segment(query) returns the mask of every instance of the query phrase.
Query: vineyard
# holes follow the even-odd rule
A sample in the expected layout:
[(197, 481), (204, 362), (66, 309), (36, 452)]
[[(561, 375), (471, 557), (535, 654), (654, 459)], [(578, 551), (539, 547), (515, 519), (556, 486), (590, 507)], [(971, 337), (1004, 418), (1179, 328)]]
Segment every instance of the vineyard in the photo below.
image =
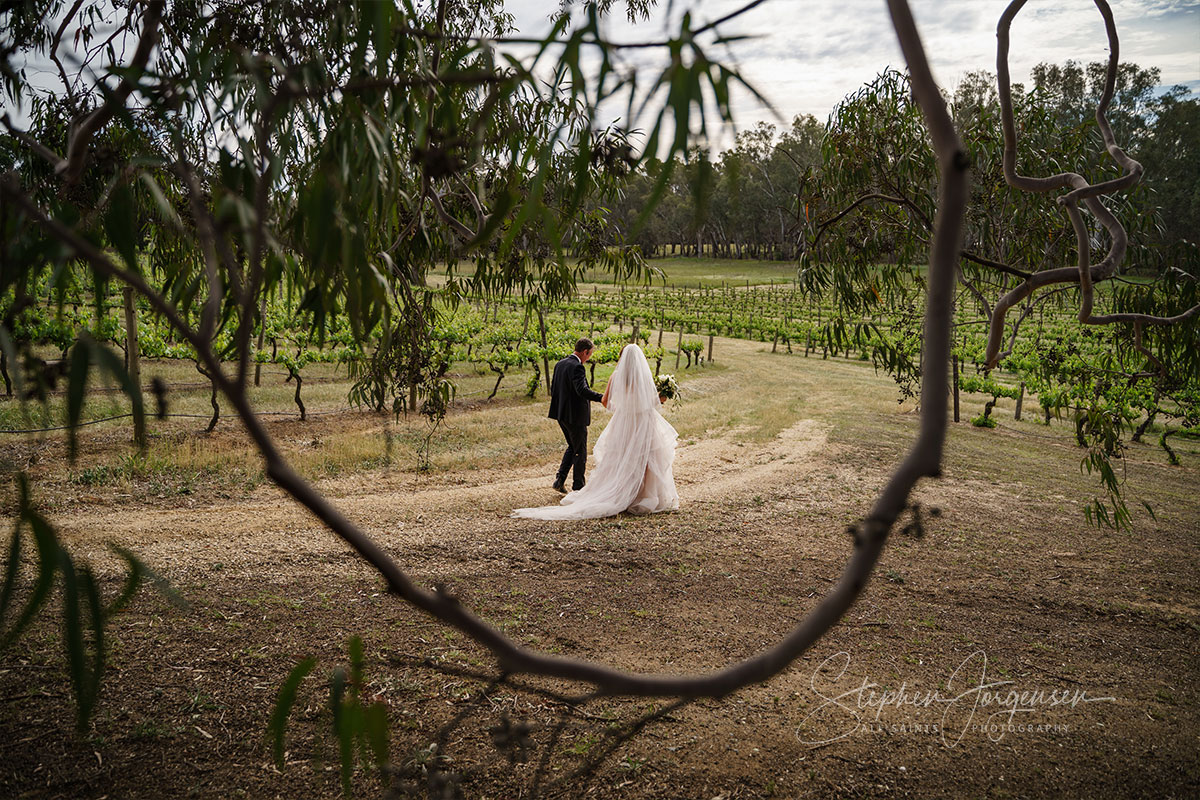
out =
[[(721, 357), (712, 344), (715, 336), (770, 344), (771, 352), (864, 360), (896, 379), (899, 399), (912, 398), (919, 375), (921, 309), (868, 296), (856, 313), (848, 313), (829, 294), (803, 290), (795, 281), (754, 284), (688, 288), (586, 284), (569, 301), (543, 304), (525, 296), (459, 298), (435, 289), (426, 290), (434, 310), (429, 340), (440, 373), (469, 371), (494, 377), (487, 400), (516, 385), (530, 397), (547, 391), (550, 365), (571, 352), (575, 339), (585, 334), (597, 341), (590, 377), (614, 363), (624, 342), (640, 341), (656, 372), (686, 370)], [(1138, 439), (1152, 428), (1169, 455), (1168, 435), (1200, 433), (1200, 381), (1196, 378), (1167, 397), (1154, 395), (1131, 381), (1106, 380), (1111, 361), (1124, 345), (1115, 331), (1079, 326), (1072, 313), (1072, 298), (1064, 296), (1060, 305), (1044, 304), (1027, 314), (998, 371), (981, 372), (986, 335), (977, 301), (964, 294), (958, 305), (954, 346), (956, 411), (959, 391), (992, 398), (975, 425), (995, 425), (989, 413), (1001, 397), (1014, 401), (1018, 420), (1027, 401), (1036, 401), (1046, 423), (1086, 405), (1132, 426)], [(71, 345), (84, 330), (97, 340), (128, 350), (132, 342), (142, 358), (196, 363), (196, 352), (143, 303), (136, 307), (136, 336), (131, 340), (121, 304), (110, 298), (56, 296), (44, 290), (43, 299), (15, 318), (14, 335), (44, 348), (46, 375), (65, 374)], [(306, 413), (301, 387), (316, 365), (330, 365), (355, 377), (379, 342), (378, 330), (360, 339), (345, 319), (332, 316), (319, 329), (284, 290), (264, 304), (254, 357), (259, 373), (267, 365), (295, 385), (294, 402), (302, 419)], [(348, 398), (356, 405), (385, 410), (385, 392), (361, 389)], [(217, 351), (229, 350), (232, 332), (217, 335)], [(13, 388), (6, 365), (3, 374), (8, 396)], [(160, 392), (164, 389), (148, 385), (143, 391)]]

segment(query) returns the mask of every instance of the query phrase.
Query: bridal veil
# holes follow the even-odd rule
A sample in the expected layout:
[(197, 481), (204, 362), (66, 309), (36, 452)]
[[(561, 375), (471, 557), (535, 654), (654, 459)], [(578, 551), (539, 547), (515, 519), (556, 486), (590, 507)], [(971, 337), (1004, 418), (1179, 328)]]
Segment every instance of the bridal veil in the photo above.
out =
[(542, 519), (585, 519), (611, 516), (626, 511), (637, 515), (677, 509), (678, 501), (672, 470), (677, 434), (660, 412), (661, 405), (647, 359), (638, 344), (625, 345), (608, 385), (608, 409), (613, 415), (597, 441), (594, 450), (595, 467), (584, 488), (566, 495), (557, 506), (516, 509), (513, 516)]

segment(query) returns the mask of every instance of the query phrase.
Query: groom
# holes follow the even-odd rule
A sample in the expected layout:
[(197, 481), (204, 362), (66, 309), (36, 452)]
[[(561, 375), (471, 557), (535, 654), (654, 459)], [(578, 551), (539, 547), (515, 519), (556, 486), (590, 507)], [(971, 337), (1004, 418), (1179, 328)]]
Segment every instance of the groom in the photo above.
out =
[(575, 352), (558, 362), (555, 367), (551, 384), (551, 402), (548, 417), (557, 420), (568, 444), (552, 488), (566, 494), (565, 482), (568, 472), (574, 467), (572, 490), (583, 489), (587, 452), (587, 428), (590, 423), (590, 401), (599, 402), (603, 397), (589, 387), (583, 365), (591, 357), (594, 346), (589, 338), (580, 338), (575, 345)]

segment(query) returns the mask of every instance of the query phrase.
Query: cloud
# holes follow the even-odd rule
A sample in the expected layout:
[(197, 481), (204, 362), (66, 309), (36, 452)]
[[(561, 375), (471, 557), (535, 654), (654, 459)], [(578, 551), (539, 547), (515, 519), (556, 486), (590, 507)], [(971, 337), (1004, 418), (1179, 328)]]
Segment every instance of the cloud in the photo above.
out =
[[(840, 100), (885, 69), (904, 66), (885, 4), (878, 0), (770, 0), (720, 28), (723, 34), (743, 34), (755, 37), (729, 46), (740, 72), (773, 103), (785, 123), (798, 114), (812, 114), (822, 121)], [(1200, 83), (1200, 0), (1113, 0), (1112, 8), (1120, 32), (1121, 60), (1161, 69), (1164, 85)], [(911, 6), (936, 78), (949, 90), (969, 72), (996, 70), (996, 24), (1008, 0), (911, 0)], [(1014, 81), (1027, 83), (1031, 67), (1040, 62), (1062, 63), (1069, 59), (1086, 62), (1109, 58), (1102, 17), (1091, 1), (1073, 0), (1069, 2), (1030, 2), (1013, 21), (1010, 66)], [(656, 40), (677, 31), (684, 11), (693, 11), (693, 27), (743, 6), (746, 0), (706, 0), (702, 2), (661, 2), (652, 20), (633, 26), (618, 12), (606, 23), (609, 38), (625, 42)], [(516, 15), (518, 27), (527, 32), (545, 29), (545, 0), (511, 0), (505, 6)], [(752, 127), (755, 120), (772, 118), (766, 108), (745, 91), (736, 94), (732, 104), (742, 128)], [(640, 49), (629, 61), (644, 66), (663, 64), (663, 53)], [(727, 60), (729, 54), (719, 47), (711, 49), (711, 56)]]

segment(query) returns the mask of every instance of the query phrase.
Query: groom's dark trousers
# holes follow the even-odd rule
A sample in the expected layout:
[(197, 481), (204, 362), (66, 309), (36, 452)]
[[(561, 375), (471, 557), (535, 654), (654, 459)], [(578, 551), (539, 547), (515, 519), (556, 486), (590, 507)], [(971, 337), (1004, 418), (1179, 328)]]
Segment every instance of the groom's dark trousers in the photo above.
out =
[(567, 447), (565, 451), (555, 479), (555, 484), (565, 484), (566, 477), (573, 467), (574, 473), (572, 488), (577, 490), (583, 487), (586, 466), (588, 439), (588, 428), (584, 425), (568, 425), (560, 420), (559, 424), (567, 443)]
[(602, 400), (602, 396), (588, 386), (585, 368), (582, 361), (573, 354), (557, 362), (551, 384), (551, 403), (548, 416), (558, 421), (565, 437), (567, 445), (555, 480), (555, 484), (564, 484), (568, 473), (573, 468), (572, 489), (577, 490), (584, 486), (587, 454), (587, 429), (590, 422), (590, 402)]

